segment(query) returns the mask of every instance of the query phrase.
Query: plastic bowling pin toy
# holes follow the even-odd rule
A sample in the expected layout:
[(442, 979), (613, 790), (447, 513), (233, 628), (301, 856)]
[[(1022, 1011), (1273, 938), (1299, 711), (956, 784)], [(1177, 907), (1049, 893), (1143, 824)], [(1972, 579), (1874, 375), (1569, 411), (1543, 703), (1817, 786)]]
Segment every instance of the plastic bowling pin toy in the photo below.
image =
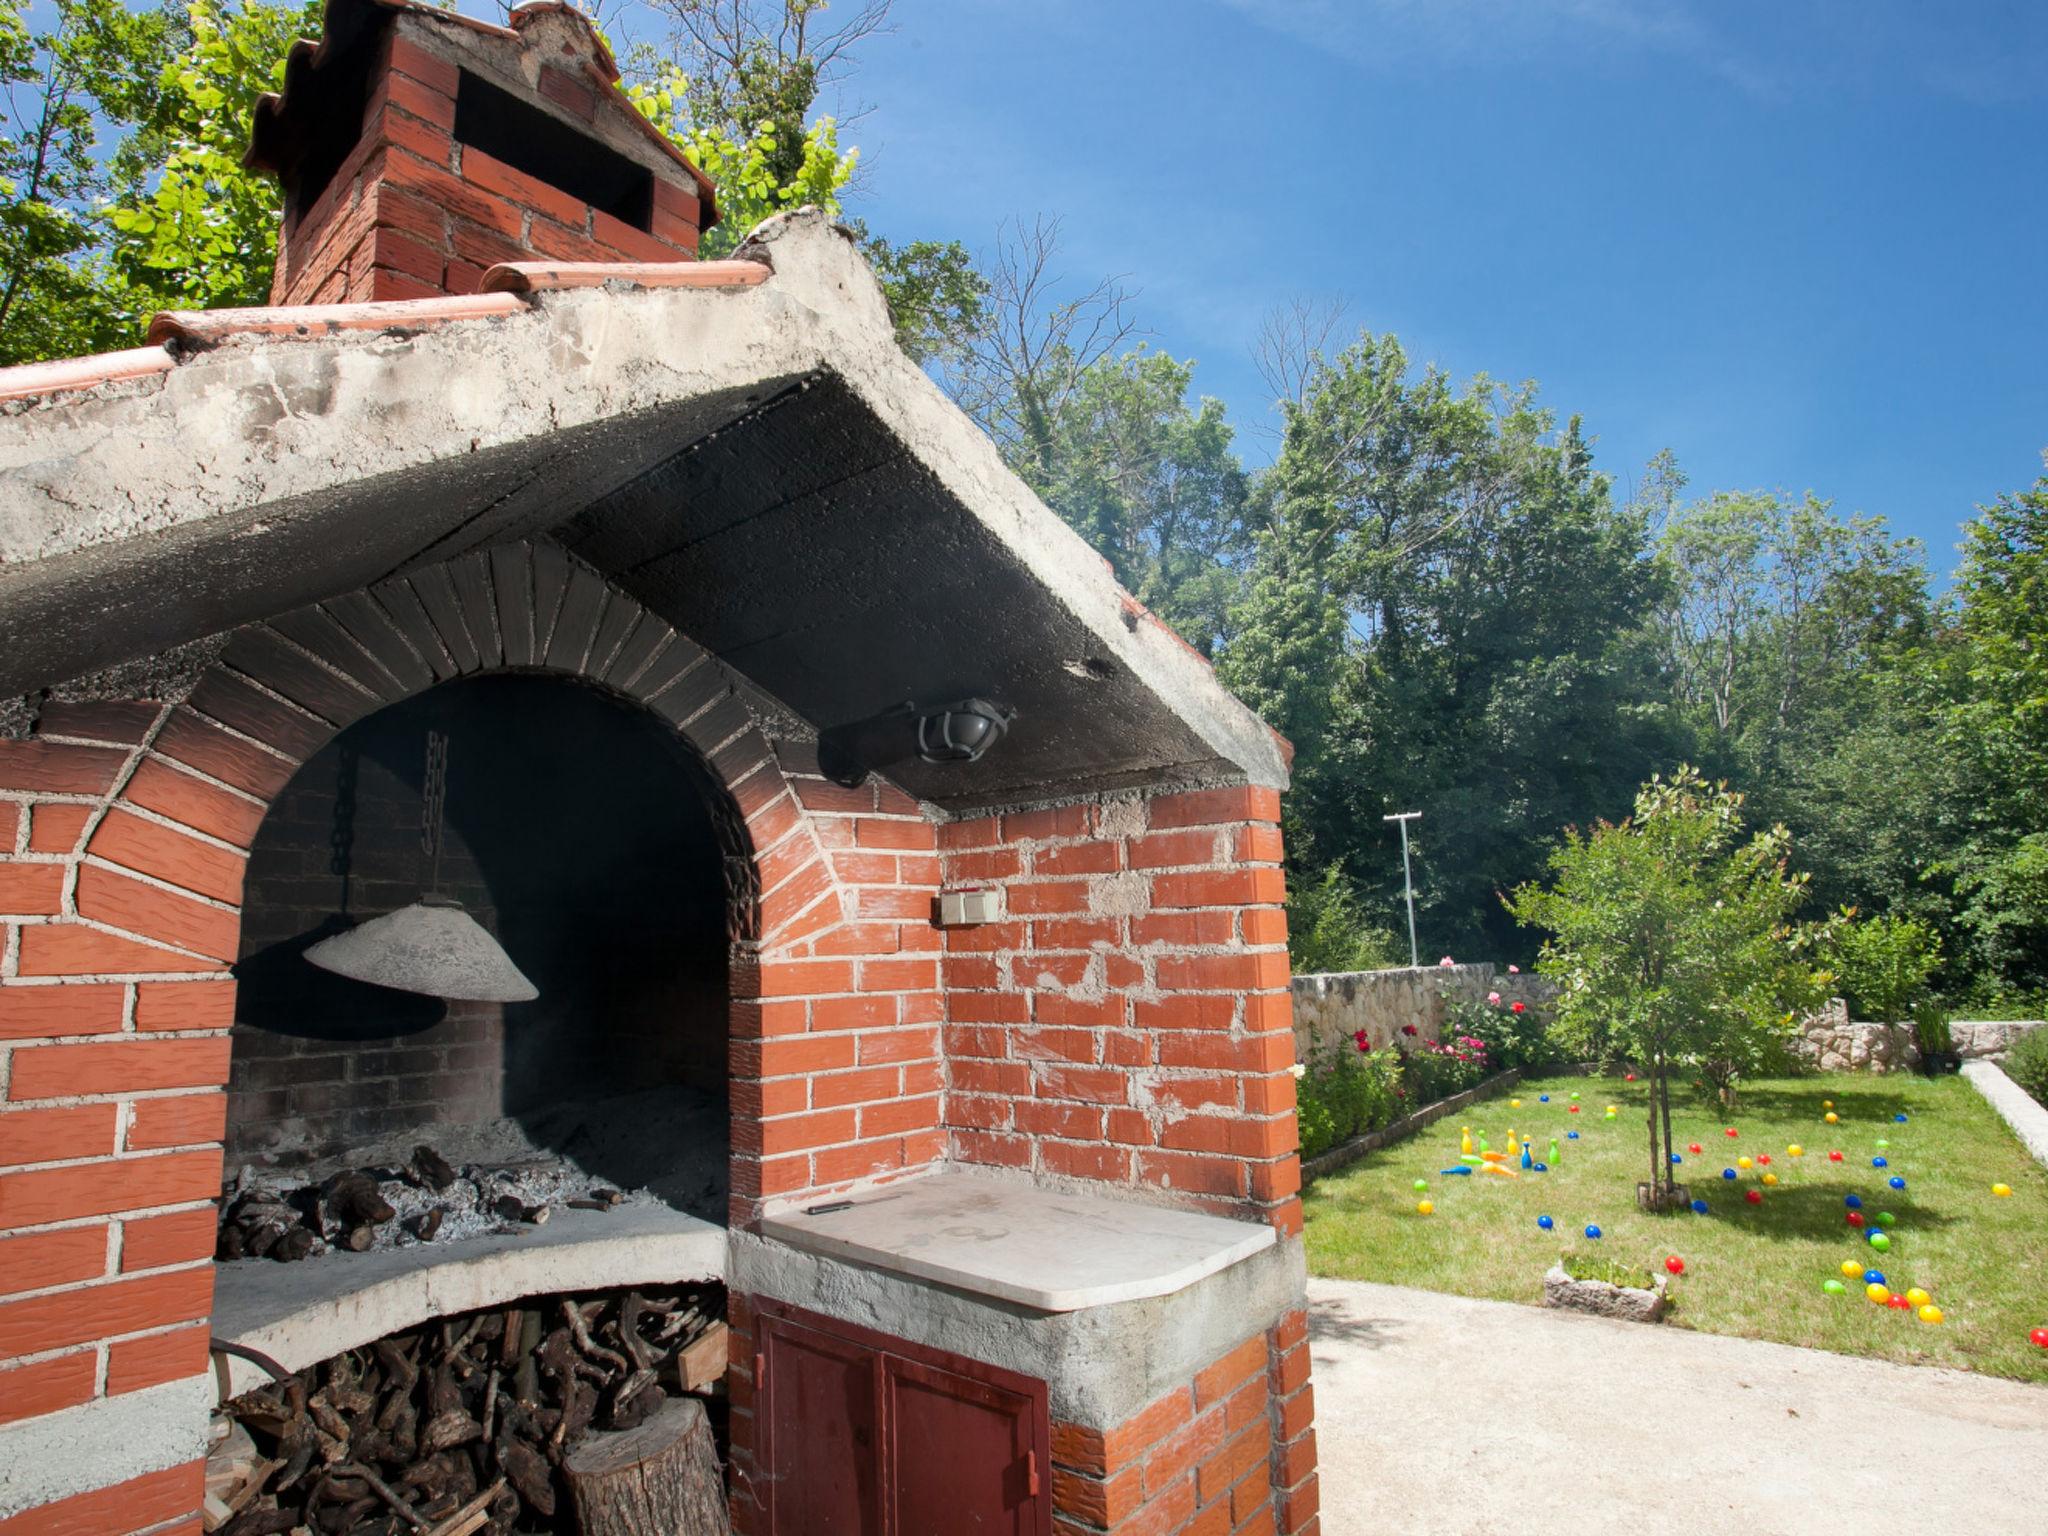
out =
[(1521, 1145), (1520, 1158), (1520, 1166), (1524, 1169), (1532, 1169), (1534, 1165), (1529, 1143), (1525, 1142)]
[(1554, 1135), (1550, 1140), (1547, 1162), (1549, 1166), (1556, 1167), (1560, 1162), (1560, 1144)]
[(1510, 1159), (1516, 1158), (1521, 1148), (1515, 1131), (1510, 1128), (1506, 1145), (1506, 1151)]
[(1461, 1138), (1460, 1151), (1462, 1155), (1469, 1155), (1473, 1153), (1474, 1149), (1470, 1127), (1461, 1127)]

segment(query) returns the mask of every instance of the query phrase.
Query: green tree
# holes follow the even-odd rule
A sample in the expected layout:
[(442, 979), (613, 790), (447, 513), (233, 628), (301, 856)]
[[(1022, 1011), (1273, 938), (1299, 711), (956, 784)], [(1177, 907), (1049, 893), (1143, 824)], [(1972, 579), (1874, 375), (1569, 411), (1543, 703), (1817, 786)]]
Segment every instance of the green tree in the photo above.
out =
[(1414, 369), (1396, 338), (1368, 335), (1305, 373), (1298, 398), (1283, 400), (1283, 444), (1257, 499), (1258, 551), (1219, 669), (1298, 749), (1290, 831), (1298, 859), (1374, 872), (1367, 887), (1391, 913), (1400, 881), (1398, 847), (1380, 818), (1388, 811), (1417, 810), (1418, 915), (1433, 950), (1520, 952), (1493, 893), (1540, 870), (1548, 843), (1565, 823), (1624, 811), (1634, 786), (1670, 756), (1654, 653), (1641, 637), (1661, 595), (1661, 574), (1646, 552), (1646, 516), (1614, 502), (1577, 419), (1560, 425), (1528, 385), (1508, 390), (1481, 376), (1461, 389), (1440, 369)]
[(2003, 495), (1966, 525), (1953, 641), (1937, 662), (1948, 696), (1938, 745), (1964, 765), (1967, 814), (1957, 848), (1947, 865), (1961, 897), (1961, 915), (1978, 969), (2014, 988), (2038, 988), (2048, 983), (2048, 772), (2048, 558), (2048, 476), (2027, 491)]
[(1830, 978), (1812, 962), (1816, 933), (1794, 922), (1807, 882), (1789, 869), (1791, 839), (1781, 826), (1743, 837), (1742, 796), (1683, 767), (1668, 779), (1654, 778), (1639, 792), (1631, 818), (1568, 832), (1550, 859), (1551, 884), (1524, 883), (1505, 903), (1518, 921), (1546, 931), (1538, 972), (1559, 984), (1555, 1028), (1570, 1045), (1593, 1056), (1619, 1051), (1638, 1064), (1649, 1082), (1649, 1188), (1655, 1202), (1668, 1202), (1673, 1190), (1669, 1087), (1674, 1073), (1701, 1068), (1732, 1070), (1760, 1055), (1788, 1032), (1797, 1011), (1821, 997)]

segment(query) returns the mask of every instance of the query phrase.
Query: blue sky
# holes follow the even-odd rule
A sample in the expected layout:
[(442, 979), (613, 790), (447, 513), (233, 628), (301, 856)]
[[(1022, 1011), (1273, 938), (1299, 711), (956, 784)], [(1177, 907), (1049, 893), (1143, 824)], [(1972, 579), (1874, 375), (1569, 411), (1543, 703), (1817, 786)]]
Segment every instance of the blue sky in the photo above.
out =
[(1157, 345), (1198, 360), (1197, 388), (1227, 400), (1249, 459), (1271, 451), (1253, 428), (1270, 419), (1247, 348), (1262, 313), (1296, 295), (1347, 299), (1352, 323), (1399, 334), (1416, 359), (1511, 380), (1534, 378), (1559, 414), (1581, 412), (1621, 490), (1656, 449), (1673, 448), (1694, 487), (1810, 489), (1924, 539), (1940, 572), (1974, 503), (2033, 482), (2048, 444), (2048, 4), (1604, 0), (897, 0), (894, 34), (869, 41), (843, 98), (869, 108), (848, 133), (867, 163), (855, 211), (891, 237), (956, 237), (981, 248), (1003, 218), (1049, 213), (1064, 219), (1066, 268), (1078, 280), (1123, 273)]

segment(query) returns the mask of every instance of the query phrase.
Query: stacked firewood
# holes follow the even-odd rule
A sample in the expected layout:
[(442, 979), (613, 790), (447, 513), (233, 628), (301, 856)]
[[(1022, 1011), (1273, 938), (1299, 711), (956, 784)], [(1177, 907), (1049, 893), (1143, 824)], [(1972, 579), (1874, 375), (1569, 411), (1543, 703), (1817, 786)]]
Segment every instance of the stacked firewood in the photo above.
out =
[(580, 1209), (609, 1210), (627, 1198), (618, 1190), (591, 1186), (583, 1194), (569, 1165), (456, 1168), (431, 1146), (420, 1145), (403, 1167), (346, 1169), (320, 1181), (293, 1185), (251, 1181), (223, 1192), (215, 1257), (226, 1262), (247, 1257), (291, 1262), (333, 1249), (357, 1252), (444, 1237), (545, 1224), (556, 1203)]
[[(549, 1297), (423, 1324), (244, 1394), (224, 1406), (225, 1428), (210, 1463), (206, 1529), (227, 1536), (491, 1536), (576, 1529), (568, 1513), (578, 1498), (572, 1454), (585, 1440), (640, 1427), (686, 1398), (715, 1398), (722, 1389), (726, 1348), (723, 1287), (709, 1284), (675, 1291), (626, 1291), (593, 1298)], [(704, 1440), (701, 1482), (717, 1480), (701, 1407), (693, 1404), (688, 1422)]]

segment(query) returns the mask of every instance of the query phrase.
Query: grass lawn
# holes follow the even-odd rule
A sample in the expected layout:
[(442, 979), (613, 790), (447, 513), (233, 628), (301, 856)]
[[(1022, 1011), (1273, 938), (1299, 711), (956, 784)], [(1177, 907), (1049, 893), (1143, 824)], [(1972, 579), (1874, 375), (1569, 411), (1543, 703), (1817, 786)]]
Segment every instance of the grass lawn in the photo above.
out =
[[(2048, 1383), (2048, 1351), (2029, 1343), (2029, 1329), (2048, 1325), (2048, 1175), (1964, 1080), (1844, 1074), (1746, 1084), (1738, 1113), (1719, 1119), (1689, 1093), (1673, 1099), (1673, 1132), (1693, 1194), (1709, 1202), (1709, 1214), (1648, 1215), (1635, 1209), (1634, 1188), (1648, 1173), (1645, 1087), (1616, 1079), (1562, 1077), (1529, 1081), (1315, 1183), (1306, 1194), (1307, 1252), (1312, 1273), (1539, 1304), (1542, 1273), (1563, 1248), (1662, 1271), (1667, 1254), (1683, 1258), (1669, 1324), (1904, 1362), (1944, 1365)], [(1556, 1135), (1564, 1154), (1552, 1172), (1509, 1178), (1441, 1174), (1457, 1163), (1461, 1123), (1503, 1150), (1510, 1128), (1535, 1139), (1539, 1161)], [(1894, 1288), (1925, 1287), (1946, 1315), (1940, 1326), (1866, 1301), (1859, 1278), (1842, 1297), (1821, 1288), (1850, 1259), (1882, 1271)], [(1890, 1253), (1875, 1253), (1845, 1221), (1848, 1194), (1858, 1194), (1872, 1227), (1880, 1210), (1895, 1214)], [(1762, 1153), (1772, 1161), (1724, 1182), (1721, 1171)], [(1833, 1100), (1840, 1123), (1824, 1124), (1823, 1100)], [(1583, 1238), (1587, 1223), (1603, 1229), (1598, 1243)], [(1993, 1183), (2010, 1185), (2011, 1197), (1994, 1197)], [(1762, 1188), (1762, 1204), (1745, 1202), (1750, 1188)], [(1540, 1214), (1553, 1216), (1555, 1231), (1538, 1228)], [(1417, 1214), (1421, 1199), (1433, 1201), (1434, 1215)], [(1582, 1112), (1567, 1113), (1574, 1091)]]

